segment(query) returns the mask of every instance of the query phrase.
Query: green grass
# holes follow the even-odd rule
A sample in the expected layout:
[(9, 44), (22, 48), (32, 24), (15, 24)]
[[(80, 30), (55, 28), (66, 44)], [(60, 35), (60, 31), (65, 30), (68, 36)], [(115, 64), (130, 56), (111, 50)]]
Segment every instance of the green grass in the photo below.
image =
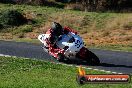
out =
[(16, 38), (12, 39), (8, 39), (3, 41), (8, 41), (21, 42), (30, 43), (37, 44), (41, 44), (41, 42), (37, 39), (24, 38)]
[(132, 52), (132, 45), (122, 45), (120, 44), (116, 45), (118, 44), (114, 44), (112, 45), (109, 44), (105, 45), (96, 45), (92, 46), (94, 45), (88, 46), (86, 47), (90, 48), (101, 49), (106, 50), (119, 51)]
[[(54, 64), (50, 62), (48, 62), (37, 60), (34, 59), (34, 60), (22, 58), (4, 57), (0, 57), (0, 88), (131, 88), (132, 86), (132, 82), (127, 84), (90, 84), (82, 85), (82, 86), (77, 84), (76, 80), (77, 70), (78, 68), (74, 66), (71, 67), (59, 64)], [(86, 70), (87, 74), (109, 74), (107, 73), (94, 71), (92, 70)]]
[[(41, 42), (37, 39), (24, 38), (21, 38), (17, 39), (13, 39), (13, 41), (20, 42), (24, 42), (36, 44), (41, 44)], [(10, 41), (12, 41), (11, 39)]]

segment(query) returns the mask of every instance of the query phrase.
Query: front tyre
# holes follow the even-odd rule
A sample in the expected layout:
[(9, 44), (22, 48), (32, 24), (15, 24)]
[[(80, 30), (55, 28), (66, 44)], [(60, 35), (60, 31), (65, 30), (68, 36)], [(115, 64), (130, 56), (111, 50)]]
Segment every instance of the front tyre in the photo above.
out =
[(59, 62), (63, 62), (67, 64), (71, 63), (69, 62), (71, 61), (62, 54), (60, 52), (58, 55), (58, 60)]
[(64, 55), (60, 53), (58, 54), (58, 58), (57, 58), (59, 62), (63, 62), (64, 60)]

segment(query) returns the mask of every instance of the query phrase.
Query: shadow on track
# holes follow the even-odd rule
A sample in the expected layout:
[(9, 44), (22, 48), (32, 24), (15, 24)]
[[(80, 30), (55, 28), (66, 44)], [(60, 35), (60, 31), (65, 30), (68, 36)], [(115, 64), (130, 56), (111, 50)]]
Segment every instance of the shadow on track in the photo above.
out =
[(95, 64), (96, 65), (91, 65), (86, 62), (87, 61), (77, 60), (70, 60), (68, 61), (62, 62), (66, 64), (79, 65), (92, 66), (98, 66)]
[(111, 64), (107, 63), (101, 63), (100, 66), (107, 67), (121, 67), (128, 68), (132, 68), (132, 66), (120, 65)]
[(79, 65), (92, 66), (96, 66), (109, 67), (121, 67), (128, 68), (132, 68), (132, 66), (123, 65), (119, 65), (106, 63), (100, 63), (100, 65), (95, 65), (97, 64), (93, 65), (87, 64), (88, 63), (83, 61), (77, 60), (71, 60), (67, 62), (63, 62), (63, 63), (75, 65)]

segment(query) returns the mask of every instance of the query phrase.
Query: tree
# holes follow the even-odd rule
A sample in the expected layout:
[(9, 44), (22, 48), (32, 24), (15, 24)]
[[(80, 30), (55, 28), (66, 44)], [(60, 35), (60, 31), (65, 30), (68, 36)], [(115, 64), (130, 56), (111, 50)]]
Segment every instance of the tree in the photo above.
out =
[(87, 11), (103, 11), (112, 10), (121, 11), (123, 9), (132, 8), (132, 0), (82, 0), (82, 4), (84, 7), (86, 12)]
[(82, 0), (82, 4), (84, 7), (85, 11), (95, 11), (96, 9), (97, 3), (98, 5), (98, 0)]

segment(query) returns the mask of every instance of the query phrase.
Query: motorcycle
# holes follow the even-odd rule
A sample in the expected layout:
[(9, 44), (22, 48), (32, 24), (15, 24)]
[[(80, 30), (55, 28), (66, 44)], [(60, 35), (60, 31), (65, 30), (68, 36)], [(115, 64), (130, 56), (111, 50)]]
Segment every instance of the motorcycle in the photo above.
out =
[(56, 45), (58, 50), (53, 54), (52, 55), (49, 51), (49, 47), (47, 43), (46, 44), (46, 39), (49, 38), (50, 35), (48, 34), (42, 34), (38, 36), (38, 39), (42, 42), (44, 46), (43, 47), (44, 51), (48, 53), (55, 58), (60, 61), (68, 60), (77, 59), (85, 61), (89, 64), (94, 65), (98, 65), (100, 64), (100, 60), (99, 59), (94, 53), (90, 51), (86, 48), (82, 39), (80, 36), (71, 32), (67, 33), (69, 34), (66, 34), (59, 36), (60, 37), (56, 40), (55, 45)]

